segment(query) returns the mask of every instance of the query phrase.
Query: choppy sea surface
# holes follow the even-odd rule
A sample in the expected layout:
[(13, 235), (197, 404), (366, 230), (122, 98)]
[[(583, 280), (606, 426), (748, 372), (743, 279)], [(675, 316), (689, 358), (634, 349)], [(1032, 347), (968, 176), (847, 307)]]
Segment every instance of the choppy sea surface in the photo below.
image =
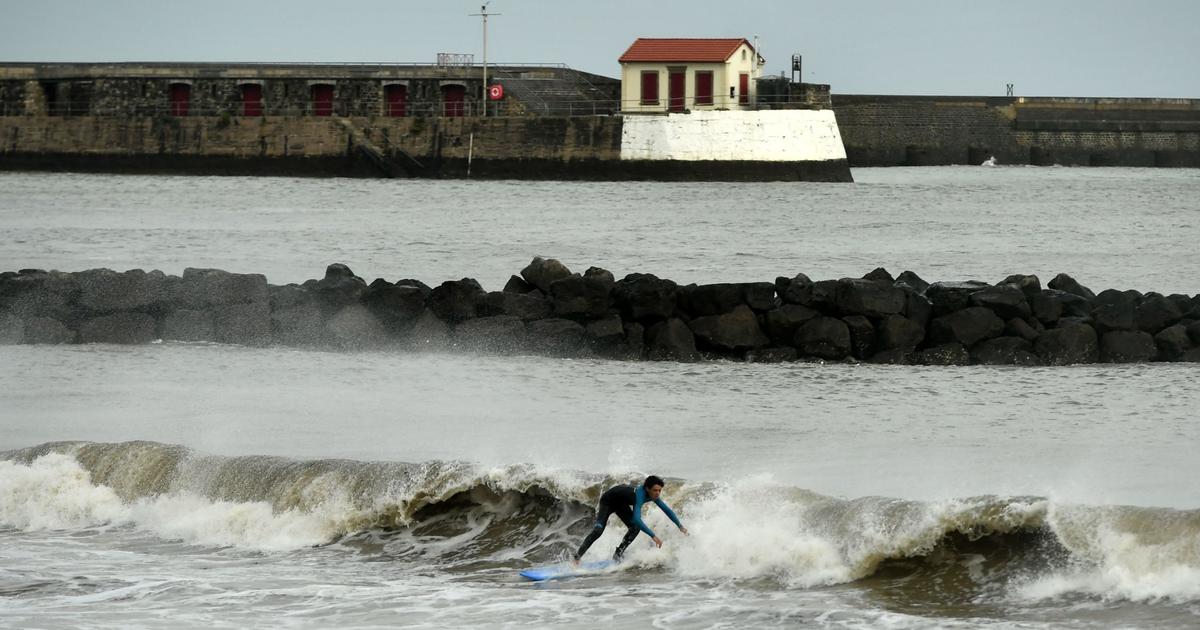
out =
[[(0, 628), (474, 627), (1193, 628), (1200, 622), (1200, 368), (1177, 364), (1019, 368), (730, 363), (677, 364), (371, 351), (348, 353), (161, 342), (145, 346), (0, 346)], [(1069, 274), (1092, 288), (1200, 292), (1200, 172), (1185, 170), (951, 167), (855, 170), (856, 184), (715, 184), (410, 181), (0, 174), (0, 269), (156, 268), (176, 275), (189, 266), (263, 273), (276, 285), (321, 276), (326, 264), (343, 261), (364, 278), (475, 279), (494, 291), (536, 255), (557, 257), (576, 271), (599, 265), (618, 275), (646, 271), (681, 282), (768, 280), (801, 272), (818, 279), (911, 269), (927, 280), (999, 280), (1012, 273)], [(587, 532), (599, 492), (652, 473), (669, 478), (665, 497), (692, 533), (684, 537), (652, 506), (645, 517), (666, 542), (657, 550), (642, 536), (617, 570), (543, 584), (524, 582), (518, 570), (561, 561)], [(624, 531), (615, 519), (588, 557), (609, 555)]]

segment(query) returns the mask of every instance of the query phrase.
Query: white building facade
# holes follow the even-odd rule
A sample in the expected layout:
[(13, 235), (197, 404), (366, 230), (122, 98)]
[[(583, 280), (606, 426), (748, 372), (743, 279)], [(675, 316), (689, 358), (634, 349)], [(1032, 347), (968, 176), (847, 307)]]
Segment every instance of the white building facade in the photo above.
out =
[(638, 38), (619, 59), (622, 66), (621, 87), (621, 110), (626, 113), (645, 113), (752, 109), (755, 101), (756, 83), (765, 62), (746, 39), (654, 38)]

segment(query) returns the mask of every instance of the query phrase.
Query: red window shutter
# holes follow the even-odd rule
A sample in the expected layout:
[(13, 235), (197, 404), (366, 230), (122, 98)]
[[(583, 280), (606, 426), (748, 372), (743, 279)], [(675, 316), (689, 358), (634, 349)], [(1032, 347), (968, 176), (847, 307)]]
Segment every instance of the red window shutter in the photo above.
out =
[(263, 114), (262, 101), (262, 86), (257, 84), (243, 84), (241, 87), (243, 109), (242, 116), (260, 116)]
[(448, 85), (443, 87), (443, 115), (447, 117), (463, 117), (465, 113), (464, 103), (465, 101), (465, 87), (458, 85)]
[(407, 86), (400, 84), (387, 85), (385, 89), (386, 103), (386, 112), (389, 117), (406, 117), (407, 95)]
[(739, 78), (739, 104), (746, 105), (744, 104), (749, 104), (749, 74), (745, 73), (740, 73)]
[(643, 105), (656, 105), (659, 103), (658, 92), (658, 71), (643, 71), (641, 75), (641, 98), (640, 103)]
[(695, 101), (696, 105), (713, 105), (713, 72), (709, 71), (697, 71), (695, 77), (696, 90)]
[(172, 116), (181, 117), (186, 117), (189, 112), (191, 85), (180, 83), (169, 84), (170, 112)]
[(331, 116), (333, 112), (334, 86), (329, 84), (314, 84), (311, 88), (312, 112), (314, 116)]

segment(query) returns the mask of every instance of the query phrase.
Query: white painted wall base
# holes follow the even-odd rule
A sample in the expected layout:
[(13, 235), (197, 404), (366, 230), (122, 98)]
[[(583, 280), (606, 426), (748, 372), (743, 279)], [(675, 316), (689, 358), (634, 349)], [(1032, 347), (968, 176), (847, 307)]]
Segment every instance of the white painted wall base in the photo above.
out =
[(697, 111), (664, 115), (628, 115), (623, 118), (621, 160), (700, 160), (763, 161), (822, 161), (847, 159), (833, 110), (764, 110), (760, 111)]

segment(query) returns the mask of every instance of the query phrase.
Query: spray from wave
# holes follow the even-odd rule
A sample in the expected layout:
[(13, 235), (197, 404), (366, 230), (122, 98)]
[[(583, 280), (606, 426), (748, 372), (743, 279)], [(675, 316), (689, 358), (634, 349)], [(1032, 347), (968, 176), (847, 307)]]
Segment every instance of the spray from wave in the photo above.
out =
[[(397, 463), (204, 455), (177, 445), (142, 442), (119, 443), (57, 442), (0, 454), (0, 530), (126, 528), (193, 545), (288, 551), (332, 543), (374, 550), (395, 559), (464, 566), (518, 566), (555, 561), (570, 552), (590, 527), (595, 500), (610, 485), (634, 479), (516, 465), (490, 469), (460, 462)], [(1200, 596), (1200, 511), (1054, 504), (1044, 498), (980, 496), (940, 502), (921, 502), (879, 497), (842, 499), (775, 483), (769, 477), (753, 477), (722, 484), (670, 481), (665, 495), (694, 535), (672, 536), (673, 527), (657, 509), (647, 509), (646, 522), (669, 539), (662, 549), (635, 544), (627, 556), (635, 567), (700, 579), (771, 580), (794, 588), (857, 582), (887, 598), (899, 593), (907, 603), (921, 598), (1041, 600), (1080, 596), (1104, 599), (1195, 601)], [(608, 555), (624, 532), (615, 520), (590, 554)]]

